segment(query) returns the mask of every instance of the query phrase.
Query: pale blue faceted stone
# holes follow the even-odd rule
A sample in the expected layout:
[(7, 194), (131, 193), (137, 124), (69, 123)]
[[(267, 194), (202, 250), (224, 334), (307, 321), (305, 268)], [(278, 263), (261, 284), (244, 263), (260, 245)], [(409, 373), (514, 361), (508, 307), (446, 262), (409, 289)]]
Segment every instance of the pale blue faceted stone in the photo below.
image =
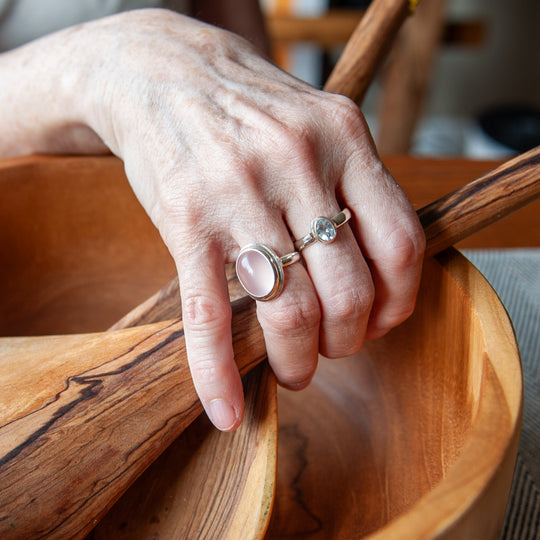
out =
[(317, 239), (322, 242), (327, 243), (332, 242), (336, 237), (336, 228), (334, 224), (331, 220), (327, 218), (322, 217), (317, 219), (315, 223), (313, 228), (313, 232)]

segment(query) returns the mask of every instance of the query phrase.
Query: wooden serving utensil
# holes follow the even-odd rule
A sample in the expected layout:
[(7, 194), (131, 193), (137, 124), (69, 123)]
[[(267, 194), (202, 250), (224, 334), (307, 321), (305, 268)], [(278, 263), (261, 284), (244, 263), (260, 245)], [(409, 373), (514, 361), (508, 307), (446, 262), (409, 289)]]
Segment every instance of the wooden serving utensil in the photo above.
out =
[[(508, 161), (492, 171), (449, 194), (422, 208), (417, 212), (426, 236), (426, 256), (434, 255), (453, 245), (540, 197), (540, 146), (530, 151)], [(179, 312), (178, 300), (180, 296), (178, 279), (174, 278), (171, 282), (120, 319), (112, 328), (122, 328), (148, 323)], [(240, 285), (234, 278), (233, 270), (229, 269), (228, 279), (231, 298), (238, 298), (244, 294)]]
[[(84, 534), (109, 507), (202, 410), (189, 376), (181, 321), (174, 320), (119, 331), (82, 335), (27, 338), (4, 338), (0, 340), (0, 501), (0, 530), (3, 538), (39, 537), (45, 536), (70, 537)], [(499, 219), (506, 208), (514, 209), (540, 195), (540, 147), (521, 156), (419, 212), (428, 235), (428, 252), (443, 249), (488, 221)], [(233, 327), (237, 362), (243, 374), (265, 358), (264, 339), (256, 321), (254, 302), (242, 297), (233, 303)], [(444, 234), (449, 222), (452, 235)]]

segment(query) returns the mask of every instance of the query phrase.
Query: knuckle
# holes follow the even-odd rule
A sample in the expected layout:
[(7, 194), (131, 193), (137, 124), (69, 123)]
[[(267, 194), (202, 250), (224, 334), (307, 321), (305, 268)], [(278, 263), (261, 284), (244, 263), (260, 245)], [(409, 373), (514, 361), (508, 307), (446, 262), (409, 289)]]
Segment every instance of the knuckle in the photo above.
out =
[(293, 354), (287, 357), (281, 358), (277, 361), (271, 361), (272, 368), (281, 385), (293, 389), (301, 389), (308, 385), (315, 373), (318, 361), (318, 354), (301, 354), (303, 355)]
[(298, 162), (312, 162), (317, 154), (312, 140), (310, 127), (303, 125), (301, 120), (294, 125), (285, 125), (281, 124), (277, 129), (276, 135), (274, 139), (277, 155), (282, 157), (286, 161), (293, 159)]
[(391, 313), (389, 323), (392, 327), (397, 325), (403, 322), (407, 319), (413, 314), (415, 307), (415, 303), (414, 299), (413, 299), (399, 310), (397, 310), (393, 313)]
[(309, 384), (316, 369), (317, 363), (317, 359), (309, 362), (290, 366), (286, 373), (279, 376), (279, 381), (282, 386), (295, 390), (301, 390)]
[(344, 96), (336, 95), (333, 98), (332, 116), (335, 123), (345, 135), (345, 137), (354, 137), (356, 138), (367, 131), (367, 126), (363, 115), (359, 107), (350, 99)]
[(342, 324), (349, 321), (353, 322), (365, 316), (371, 309), (375, 295), (375, 291), (372, 282), (368, 285), (366, 285), (360, 290), (353, 288), (348, 289), (346, 288), (333, 296), (332, 300), (331, 309), (325, 315), (326, 321), (336, 324)]
[(303, 335), (318, 328), (321, 316), (320, 309), (318, 302), (305, 299), (300, 303), (288, 303), (279, 309), (270, 310), (264, 315), (265, 330), (270, 332), (277, 337)]
[(422, 259), (425, 250), (426, 242), (424, 233), (419, 226), (413, 229), (402, 227), (393, 230), (390, 234), (387, 241), (389, 263), (395, 268), (406, 268), (416, 264)]
[(209, 359), (200, 359), (192, 361), (190, 368), (193, 379), (196, 381), (198, 386), (206, 388), (211, 388), (217, 386), (224, 378), (223, 368), (213, 360)]
[(414, 299), (398, 307), (394, 307), (385, 311), (384, 315), (379, 316), (377, 323), (378, 327), (389, 329), (394, 328), (409, 318), (414, 311), (415, 305)]
[(232, 314), (230, 303), (222, 299), (199, 293), (184, 294), (182, 304), (183, 320), (186, 327), (193, 331), (205, 332), (207, 333), (226, 324), (230, 325)]

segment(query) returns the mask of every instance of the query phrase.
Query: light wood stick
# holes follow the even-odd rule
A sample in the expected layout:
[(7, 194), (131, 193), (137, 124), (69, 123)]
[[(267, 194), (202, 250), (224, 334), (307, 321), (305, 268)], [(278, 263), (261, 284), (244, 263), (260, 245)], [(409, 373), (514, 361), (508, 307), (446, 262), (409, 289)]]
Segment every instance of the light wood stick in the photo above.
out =
[(410, 2), (406, 0), (378, 0), (371, 4), (350, 38), (341, 57), (332, 72), (325, 86), (326, 91), (347, 96), (357, 103), (362, 101), (377, 68), (388, 51), (399, 28), (409, 13)]

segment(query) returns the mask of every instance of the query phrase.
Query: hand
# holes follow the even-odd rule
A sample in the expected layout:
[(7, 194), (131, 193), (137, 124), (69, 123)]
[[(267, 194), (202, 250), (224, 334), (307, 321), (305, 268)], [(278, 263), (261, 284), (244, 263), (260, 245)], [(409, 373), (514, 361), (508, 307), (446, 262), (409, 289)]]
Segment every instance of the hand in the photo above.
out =
[(319, 353), (332, 358), (356, 353), (366, 338), (377, 338), (409, 316), (414, 307), (425, 243), (423, 233), (410, 203), (378, 158), (364, 120), (358, 108), (346, 98), (318, 91), (284, 73), (256, 53), (246, 41), (230, 33), (164, 10), (130, 12), (72, 29), (62, 36), (73, 46), (64, 77), (79, 100), (70, 97), (71, 132), (97, 146), (96, 136), (125, 161), (126, 173), (135, 192), (159, 230), (176, 263), (179, 277), (187, 348), (194, 384), (211, 421), (223, 431), (237, 428), (243, 415), (242, 385), (234, 362), (230, 327), (231, 313), (223, 265), (234, 260), (242, 246), (255, 242), (271, 247), (279, 256), (293, 251), (293, 240), (306, 235), (312, 219), (318, 216), (334, 217), (343, 206), (350, 209), (353, 219), (339, 230), (337, 240), (328, 246), (316, 243), (301, 251), (306, 265), (294, 264), (286, 268), (283, 294), (269, 302), (258, 302), (258, 317), (264, 331), (269, 360), (280, 383), (295, 390), (307, 386), (314, 373)]

